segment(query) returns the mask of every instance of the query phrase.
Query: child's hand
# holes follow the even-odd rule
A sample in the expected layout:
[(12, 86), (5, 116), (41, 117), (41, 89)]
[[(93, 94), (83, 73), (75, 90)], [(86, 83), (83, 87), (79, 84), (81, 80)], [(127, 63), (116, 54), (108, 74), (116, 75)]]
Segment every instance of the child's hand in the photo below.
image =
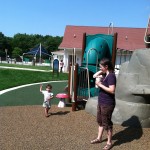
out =
[(40, 91), (42, 91), (42, 88), (43, 84), (41, 84), (40, 87)]
[(103, 86), (102, 82), (100, 81), (96, 81), (96, 85), (101, 88), (101, 86)]

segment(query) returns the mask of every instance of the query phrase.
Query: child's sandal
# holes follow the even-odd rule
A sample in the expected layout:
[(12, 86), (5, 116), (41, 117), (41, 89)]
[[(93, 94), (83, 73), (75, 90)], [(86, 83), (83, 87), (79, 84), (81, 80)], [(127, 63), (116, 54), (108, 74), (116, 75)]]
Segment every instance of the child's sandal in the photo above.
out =
[(95, 139), (91, 141), (91, 144), (101, 143), (101, 140), (97, 139)]
[(105, 150), (110, 150), (112, 148), (112, 144), (106, 144), (104, 148), (102, 149)]

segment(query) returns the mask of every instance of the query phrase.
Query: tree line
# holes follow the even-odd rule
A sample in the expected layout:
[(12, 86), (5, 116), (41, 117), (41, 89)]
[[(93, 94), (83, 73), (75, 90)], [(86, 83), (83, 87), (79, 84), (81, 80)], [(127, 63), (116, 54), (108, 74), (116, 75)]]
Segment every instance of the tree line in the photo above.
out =
[(47, 50), (50, 55), (52, 51), (54, 51), (58, 50), (58, 47), (62, 41), (63, 37), (57, 36), (54, 37), (49, 35), (44, 36), (37, 34), (29, 34), (31, 35), (24, 33), (26, 34), (22, 34), (18, 33), (13, 36), (14, 37), (9, 37), (5, 36), (1, 31), (0, 34), (0, 57), (6, 57), (6, 52), (7, 50), (7, 55), (11, 58), (16, 58), (23, 55), (23, 53), (25, 53), (27, 52), (41, 43), (43, 47)]

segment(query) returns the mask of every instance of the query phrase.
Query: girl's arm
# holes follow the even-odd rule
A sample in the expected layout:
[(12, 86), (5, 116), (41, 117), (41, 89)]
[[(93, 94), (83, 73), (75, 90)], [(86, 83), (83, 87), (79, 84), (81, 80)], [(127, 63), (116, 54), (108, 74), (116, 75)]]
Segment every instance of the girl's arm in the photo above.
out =
[(40, 92), (42, 92), (42, 87), (43, 85), (41, 83), (40, 88)]
[(51, 94), (50, 99), (54, 98), (53, 97), (53, 94)]
[(93, 79), (94, 78), (100, 77), (103, 73), (101, 70), (97, 72), (93, 75)]
[(96, 82), (96, 85), (103, 89), (105, 91), (111, 94), (114, 94), (115, 92), (115, 85), (109, 85), (109, 87), (104, 86), (101, 82)]

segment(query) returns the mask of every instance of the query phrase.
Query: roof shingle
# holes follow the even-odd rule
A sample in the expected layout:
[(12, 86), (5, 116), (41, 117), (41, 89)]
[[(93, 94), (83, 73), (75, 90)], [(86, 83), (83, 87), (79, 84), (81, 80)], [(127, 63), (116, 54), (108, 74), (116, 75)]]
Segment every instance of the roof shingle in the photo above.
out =
[[(70, 48), (82, 48), (82, 45), (83, 33), (90, 34), (108, 34), (108, 31), (109, 27), (104, 27), (80, 26), (73, 26), (67, 25), (69, 26), (66, 26), (64, 35), (63, 40), (59, 47), (59, 49)], [(118, 27), (114, 27), (113, 30), (114, 34), (116, 32), (118, 33), (117, 48), (121, 49), (132, 50), (138, 49), (145, 48), (144, 37), (145, 32), (145, 28), (136, 28)]]

